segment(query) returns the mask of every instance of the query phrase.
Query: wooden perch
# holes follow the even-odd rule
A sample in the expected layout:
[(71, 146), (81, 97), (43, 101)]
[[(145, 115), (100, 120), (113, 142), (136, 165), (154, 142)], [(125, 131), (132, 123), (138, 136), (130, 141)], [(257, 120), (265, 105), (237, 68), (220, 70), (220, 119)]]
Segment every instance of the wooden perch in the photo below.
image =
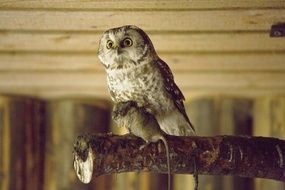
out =
[[(230, 136), (202, 137), (184, 137), (166, 136), (170, 149), (171, 173), (188, 174), (193, 173), (193, 159), (195, 158), (199, 174), (210, 175), (232, 175), (246, 177), (255, 177), (273, 179), (285, 182), (285, 141), (274, 138), (258, 137)], [(82, 182), (89, 183), (91, 179), (92, 175), (97, 176), (115, 173), (137, 171), (148, 171), (162, 173), (167, 173), (166, 155), (164, 146), (162, 142), (151, 144), (140, 150), (139, 147), (145, 143), (142, 140), (131, 135), (122, 136), (102, 134), (98, 135), (87, 135), (78, 137), (74, 146), (74, 165), (77, 175)]]

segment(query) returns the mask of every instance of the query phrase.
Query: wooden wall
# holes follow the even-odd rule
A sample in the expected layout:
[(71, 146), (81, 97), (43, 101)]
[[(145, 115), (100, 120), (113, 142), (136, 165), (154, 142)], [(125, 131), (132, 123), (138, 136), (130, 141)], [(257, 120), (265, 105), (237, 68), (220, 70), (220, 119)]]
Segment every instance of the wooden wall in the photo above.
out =
[(0, 190), (53, 190), (76, 189), (86, 190), (95, 189), (102, 189), (107, 190), (111, 188), (112, 176), (103, 176), (95, 179), (88, 185), (81, 183), (77, 178), (73, 168), (73, 144), (77, 136), (89, 133), (105, 133), (109, 131), (110, 113), (110, 104), (105, 101), (84, 100), (67, 98), (48, 101), (26, 97), (8, 97), (0, 96)]
[(3, 190), (24, 190), (28, 189), (33, 190), (43, 189), (44, 181), (44, 176), (45, 144), (46, 141), (45, 136), (46, 125), (45, 112), (45, 103), (41, 100), (36, 100), (29, 98), (24, 99), (13, 97), (6, 97), (0, 96), (0, 171), (0, 189)]
[(269, 38), (269, 31), (272, 24), (285, 21), (285, 2), (281, 0), (207, 0), (203, 1), (197, 0), (166, 1), (162, 0), (152, 1), (127, 0), (121, 1), (110, 0), (106, 1), (52, 1), (48, 0), (42, 1), (7, 1), (0, 1), (0, 92), (4, 93), (23, 94), (47, 98), (65, 96), (85, 96), (109, 98), (106, 88), (105, 73), (97, 58), (98, 40), (103, 31), (110, 28), (128, 24), (134, 24), (144, 29), (150, 36), (161, 58), (169, 64), (173, 71), (177, 82), (186, 96), (189, 97), (212, 94), (225, 94), (251, 96), (274, 94), (284, 94), (285, 80), (285, 38)]

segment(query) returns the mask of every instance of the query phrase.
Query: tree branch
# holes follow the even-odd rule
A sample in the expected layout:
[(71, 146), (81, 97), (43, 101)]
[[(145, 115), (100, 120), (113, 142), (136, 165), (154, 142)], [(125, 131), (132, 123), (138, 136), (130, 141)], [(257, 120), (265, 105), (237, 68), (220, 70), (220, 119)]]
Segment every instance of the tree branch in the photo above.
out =
[[(184, 137), (166, 136), (170, 147), (171, 173), (188, 174), (193, 173), (193, 159), (195, 158), (199, 174), (210, 175), (233, 175), (245, 177), (255, 177), (273, 179), (285, 182), (285, 141), (274, 138), (258, 137), (225, 136), (207, 137)], [(96, 135), (86, 135), (78, 137), (74, 146), (74, 165), (77, 175), (82, 182), (89, 183), (91, 179), (92, 175), (97, 176), (115, 173), (135, 171), (149, 171), (161, 173), (167, 173), (166, 155), (164, 146), (162, 142), (151, 144), (140, 150), (139, 147), (145, 143), (142, 140), (131, 135), (118, 136), (116, 135), (98, 134)]]

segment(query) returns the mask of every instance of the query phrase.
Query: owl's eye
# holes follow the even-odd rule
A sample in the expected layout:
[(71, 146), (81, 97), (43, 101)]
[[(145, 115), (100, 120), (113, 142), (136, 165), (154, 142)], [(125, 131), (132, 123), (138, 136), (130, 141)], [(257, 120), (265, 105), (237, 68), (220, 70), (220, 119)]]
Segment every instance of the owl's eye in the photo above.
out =
[(133, 45), (133, 41), (129, 38), (125, 38), (123, 42), (123, 46), (125, 47), (129, 47)]
[(114, 43), (110, 40), (109, 39), (106, 43), (106, 48), (108, 49), (112, 48)]

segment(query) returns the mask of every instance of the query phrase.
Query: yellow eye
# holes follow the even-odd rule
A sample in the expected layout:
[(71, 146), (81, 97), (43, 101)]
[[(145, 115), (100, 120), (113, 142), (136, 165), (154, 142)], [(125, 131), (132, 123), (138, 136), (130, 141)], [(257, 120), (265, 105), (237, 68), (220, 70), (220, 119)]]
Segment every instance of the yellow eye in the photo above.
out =
[(110, 40), (109, 39), (106, 43), (106, 48), (109, 49), (113, 47), (113, 42)]
[(125, 38), (123, 42), (123, 46), (125, 47), (129, 47), (133, 45), (133, 41), (129, 38)]

